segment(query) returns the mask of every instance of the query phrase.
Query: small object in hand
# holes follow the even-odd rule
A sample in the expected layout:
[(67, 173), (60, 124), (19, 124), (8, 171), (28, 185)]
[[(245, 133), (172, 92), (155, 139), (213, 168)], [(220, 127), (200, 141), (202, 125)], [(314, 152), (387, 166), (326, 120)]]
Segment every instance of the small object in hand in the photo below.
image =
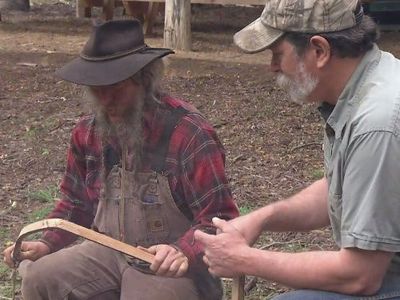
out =
[(216, 228), (215, 226), (211, 224), (209, 225), (198, 225), (196, 229), (206, 233), (208, 234), (212, 234), (215, 235), (217, 230), (217, 226)]
[(127, 260), (128, 264), (137, 270), (141, 272), (146, 274), (150, 274), (154, 275), (154, 273), (150, 268), (150, 263), (147, 262), (137, 258), (129, 257), (127, 255)]

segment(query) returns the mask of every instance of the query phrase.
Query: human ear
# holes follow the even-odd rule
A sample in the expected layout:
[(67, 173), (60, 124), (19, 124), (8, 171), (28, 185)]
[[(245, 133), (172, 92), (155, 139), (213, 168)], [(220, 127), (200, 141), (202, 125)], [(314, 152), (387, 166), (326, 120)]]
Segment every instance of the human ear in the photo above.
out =
[(330, 44), (329, 43), (324, 37), (316, 35), (316, 36), (311, 37), (310, 42), (310, 48), (315, 59), (317, 68), (323, 68), (329, 61), (332, 55), (331, 50)]

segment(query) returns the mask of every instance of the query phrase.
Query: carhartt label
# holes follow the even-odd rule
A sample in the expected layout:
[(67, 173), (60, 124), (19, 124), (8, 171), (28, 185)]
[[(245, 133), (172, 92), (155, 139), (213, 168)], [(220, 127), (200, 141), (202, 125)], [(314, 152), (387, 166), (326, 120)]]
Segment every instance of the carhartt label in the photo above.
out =
[(152, 219), (154, 220), (150, 220), (150, 230), (153, 232), (162, 231), (163, 229), (164, 228), (162, 219)]

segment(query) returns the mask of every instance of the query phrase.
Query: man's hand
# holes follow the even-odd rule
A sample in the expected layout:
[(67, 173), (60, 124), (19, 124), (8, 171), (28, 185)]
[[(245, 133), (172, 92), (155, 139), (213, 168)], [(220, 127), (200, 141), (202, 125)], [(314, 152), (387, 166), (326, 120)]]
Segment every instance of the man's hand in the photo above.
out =
[[(30, 241), (26, 242), (22, 242), (21, 247), (21, 252), (20, 257), (21, 261), (27, 259), (33, 261), (35, 261), (40, 258), (50, 253), (50, 248), (44, 243), (40, 241)], [(15, 245), (12, 245), (4, 250), (3, 252), (4, 258), (4, 262), (10, 267), (14, 267), (14, 262), (12, 258), (12, 254), (14, 250)]]
[(238, 231), (239, 231), (242, 236), (246, 241), (248, 245), (252, 246), (255, 243), (262, 232), (263, 228), (262, 229), (263, 220), (261, 216), (259, 217), (255, 215), (259, 212), (255, 211), (253, 212), (233, 219), (227, 222), (231, 225)]
[(242, 269), (246, 262), (246, 253), (251, 249), (240, 231), (230, 223), (218, 218), (213, 218), (213, 223), (217, 228), (219, 233), (216, 235), (210, 235), (198, 230), (195, 231), (194, 236), (196, 241), (198, 241), (205, 246), (205, 253), (203, 258), (204, 262), (208, 265), (210, 273), (221, 277), (236, 277), (244, 273)]
[(149, 268), (158, 275), (162, 276), (171, 277), (181, 277), (187, 272), (188, 268), (188, 258), (180, 251), (173, 247), (169, 245), (163, 244), (158, 244), (160, 245), (155, 245), (148, 248), (147, 251), (155, 255), (154, 261)]

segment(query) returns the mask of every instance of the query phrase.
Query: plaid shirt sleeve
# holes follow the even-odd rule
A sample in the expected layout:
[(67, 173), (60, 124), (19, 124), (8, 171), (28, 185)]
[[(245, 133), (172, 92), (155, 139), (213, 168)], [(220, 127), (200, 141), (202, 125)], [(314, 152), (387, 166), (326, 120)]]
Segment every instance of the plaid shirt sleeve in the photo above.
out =
[(203, 265), (202, 258), (204, 249), (200, 244), (194, 241), (193, 233), (198, 228), (211, 226), (211, 220), (214, 216), (228, 220), (237, 217), (239, 214), (238, 209), (233, 200), (230, 188), (225, 173), (225, 157), (224, 150), (213, 128), (205, 121), (201, 115), (195, 113), (185, 116), (175, 130), (171, 138), (169, 150), (169, 155), (167, 158), (167, 165), (176, 165), (177, 169), (174, 173), (177, 175), (170, 178), (170, 184), (173, 196), (179, 208), (185, 206), (189, 208), (193, 220), (192, 227), (175, 243), (188, 258), (190, 266), (195, 268)]
[[(49, 218), (61, 218), (89, 228), (94, 218), (93, 204), (97, 202), (98, 196), (98, 171), (100, 168), (100, 147), (91, 129), (91, 118), (86, 118), (77, 123), (72, 133), (70, 144), (67, 155), (67, 164), (65, 173), (60, 187), (61, 197), (53, 211), (50, 213)], [(44, 232), (41, 240), (47, 244), (53, 252), (58, 250), (72, 243), (77, 238), (73, 234), (60, 230), (48, 230)], [(89, 143), (92, 147), (86, 147)]]

